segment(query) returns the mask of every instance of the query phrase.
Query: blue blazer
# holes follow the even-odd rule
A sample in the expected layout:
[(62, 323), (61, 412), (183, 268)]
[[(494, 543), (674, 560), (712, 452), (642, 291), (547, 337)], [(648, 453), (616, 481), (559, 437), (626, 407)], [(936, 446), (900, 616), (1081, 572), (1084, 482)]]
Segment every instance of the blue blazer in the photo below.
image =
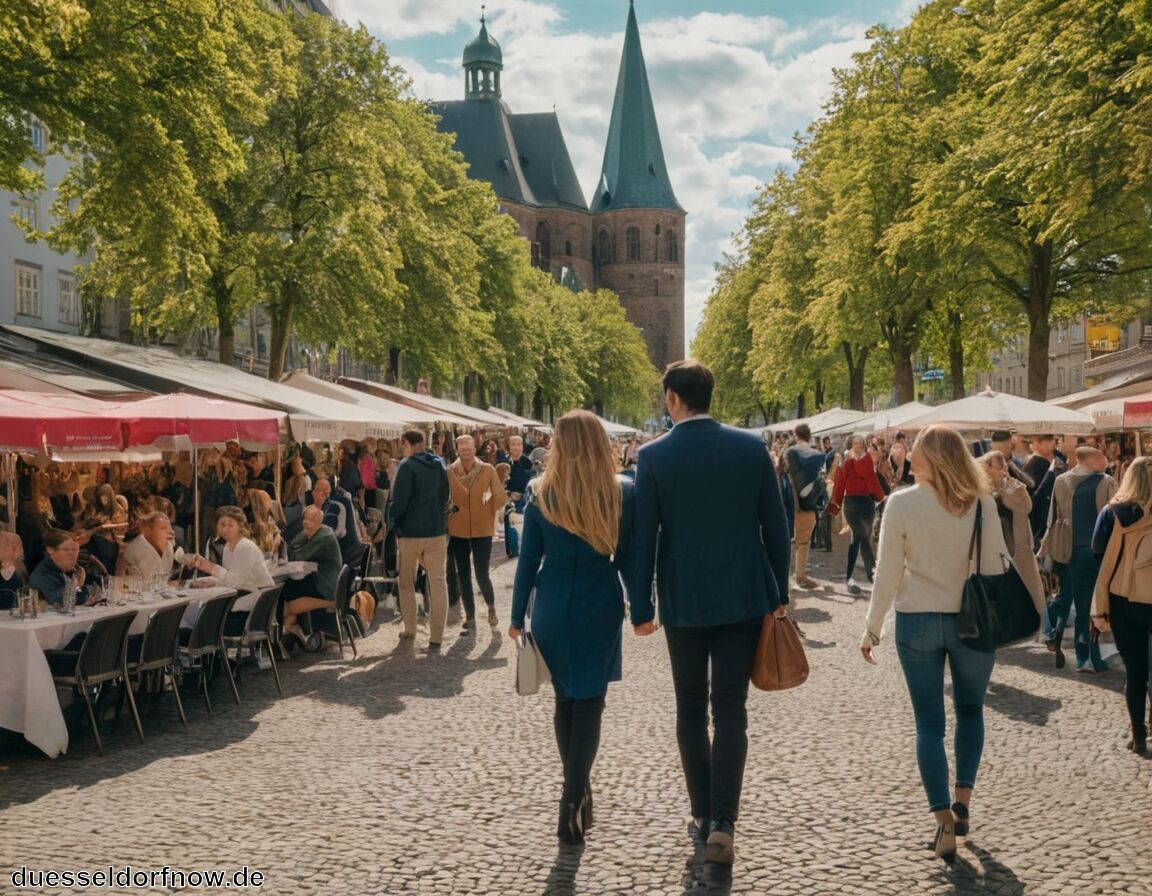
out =
[(628, 589), (632, 624), (647, 622), (654, 617), (651, 585), (655, 571), (662, 624), (670, 626), (698, 627), (733, 623), (766, 615), (787, 601), (791, 542), (775, 468), (768, 451), (758, 436), (702, 418), (680, 422), (669, 434), (641, 448), (636, 473), (634, 546)]

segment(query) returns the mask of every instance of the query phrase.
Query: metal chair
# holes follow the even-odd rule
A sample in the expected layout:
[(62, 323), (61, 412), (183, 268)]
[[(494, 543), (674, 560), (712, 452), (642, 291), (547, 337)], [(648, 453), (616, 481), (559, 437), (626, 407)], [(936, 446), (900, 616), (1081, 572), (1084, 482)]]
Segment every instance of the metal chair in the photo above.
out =
[(77, 650), (45, 650), (55, 684), (70, 685), (79, 692), (84, 701), (99, 753), (105, 755), (99, 728), (99, 722), (92, 698), (102, 696), (103, 685), (118, 680), (123, 681), (137, 731), (142, 743), (144, 738), (140, 718), (128, 679), (126, 651), (129, 630), (137, 614), (131, 611), (96, 620)]
[(336, 640), (340, 647), (341, 657), (344, 655), (345, 641), (351, 646), (354, 658), (358, 655), (357, 649), (348, 618), (349, 612), (350, 583), (351, 569), (346, 565), (341, 568), (336, 584), (334, 607), (309, 611), (312, 631), (321, 635), (325, 644), (330, 640)]
[(206, 675), (218, 657), (223, 666), (237, 706), (240, 702), (239, 695), (223, 641), (224, 627), (237, 595), (225, 595), (207, 600), (202, 605), (200, 613), (191, 629), (181, 628), (179, 634), (180, 647), (179, 651), (182, 667), (197, 670), (200, 682), (200, 688), (209, 714), (212, 710)]
[(187, 720), (179, 688), (179, 638), (182, 619), (188, 604), (179, 603), (152, 612), (141, 641), (137, 644), (129, 643), (127, 668), (130, 686), (134, 677), (138, 686), (142, 686), (146, 675), (159, 672), (161, 695), (163, 690), (164, 674), (169, 677), (181, 722), (186, 728)]
[(261, 591), (244, 624), (242, 631), (238, 633), (224, 632), (223, 639), (226, 647), (235, 646), (237, 668), (239, 668), (243, 650), (262, 643), (266, 644), (278, 692), (282, 695), (282, 688), (275, 657), (274, 643), (271, 634), (276, 621), (276, 615), (283, 586), (278, 585)]

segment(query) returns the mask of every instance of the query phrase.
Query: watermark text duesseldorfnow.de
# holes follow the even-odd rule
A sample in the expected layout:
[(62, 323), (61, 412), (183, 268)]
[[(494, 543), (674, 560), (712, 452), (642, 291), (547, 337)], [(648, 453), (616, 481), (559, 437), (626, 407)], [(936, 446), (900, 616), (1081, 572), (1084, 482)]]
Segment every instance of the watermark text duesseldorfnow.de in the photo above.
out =
[(236, 890), (261, 889), (265, 882), (265, 874), (246, 865), (232, 871), (222, 870), (180, 869), (167, 866), (160, 868), (137, 868), (130, 865), (116, 866), (111, 865), (95, 869), (38, 869), (23, 865), (8, 874), (10, 886), (15, 890), (63, 887), (85, 889), (158, 888), (180, 888), (192, 890)]

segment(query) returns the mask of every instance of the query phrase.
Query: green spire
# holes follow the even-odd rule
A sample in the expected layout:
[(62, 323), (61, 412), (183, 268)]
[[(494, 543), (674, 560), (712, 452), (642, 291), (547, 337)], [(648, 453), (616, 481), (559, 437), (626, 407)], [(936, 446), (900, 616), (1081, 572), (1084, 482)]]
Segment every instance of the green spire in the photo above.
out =
[(664, 157), (642, 51), (634, 6), (630, 3), (623, 50), (601, 175), (592, 205), (593, 213), (625, 208), (645, 208), (682, 210), (674, 195)]

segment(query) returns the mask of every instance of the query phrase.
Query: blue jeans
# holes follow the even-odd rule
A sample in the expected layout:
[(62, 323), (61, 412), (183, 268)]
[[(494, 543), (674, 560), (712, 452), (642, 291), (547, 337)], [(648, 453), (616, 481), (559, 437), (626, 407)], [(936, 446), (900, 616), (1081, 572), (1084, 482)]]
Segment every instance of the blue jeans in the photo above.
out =
[(1101, 656), (1098, 644), (1092, 643), (1090, 637), (1090, 606), (1100, 564), (1095, 558), (1089, 546), (1074, 546), (1068, 564), (1054, 564), (1060, 583), (1060, 593), (1048, 608), (1049, 626), (1053, 631), (1062, 633), (1067, 623), (1070, 607), (1075, 606), (1074, 636), (1077, 667), (1082, 667), (1091, 662), (1094, 669), (1101, 670), (1106, 668)]
[(995, 652), (976, 650), (962, 643), (956, 635), (956, 613), (896, 613), (897, 652), (911, 697), (917, 730), (917, 761), (931, 811), (948, 808), (952, 803), (949, 781), (949, 767), (944, 744), (945, 730), (944, 669), (946, 660), (951, 670), (956, 724), (954, 738), (957, 788), (972, 788), (975, 784), (984, 742), (983, 703), (995, 661)]

